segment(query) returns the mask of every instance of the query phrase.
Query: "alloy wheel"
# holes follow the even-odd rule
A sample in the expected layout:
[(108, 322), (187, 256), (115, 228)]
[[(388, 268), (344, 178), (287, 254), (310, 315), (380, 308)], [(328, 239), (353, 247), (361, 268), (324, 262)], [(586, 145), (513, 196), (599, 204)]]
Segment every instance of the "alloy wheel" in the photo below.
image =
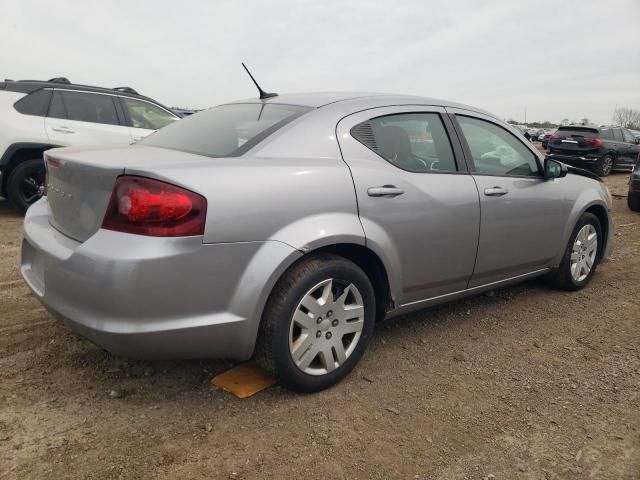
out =
[(311, 375), (325, 375), (335, 370), (345, 363), (355, 349), (361, 337), (364, 324), (364, 304), (361, 293), (353, 283), (332, 279), (326, 279), (313, 287), (304, 295), (297, 307), (291, 320), (289, 331), (289, 349), (291, 357), (298, 368), (305, 373)]
[(587, 223), (579, 231), (575, 238), (571, 253), (570, 262), (570, 268), (572, 277), (574, 281), (579, 282), (585, 280), (591, 271), (596, 260), (598, 244), (597, 232), (593, 225)]
[(32, 204), (42, 196), (43, 188), (44, 186), (45, 172), (43, 167), (33, 167), (28, 170), (24, 176), (20, 185), (20, 194), (25, 203), (28, 205)]

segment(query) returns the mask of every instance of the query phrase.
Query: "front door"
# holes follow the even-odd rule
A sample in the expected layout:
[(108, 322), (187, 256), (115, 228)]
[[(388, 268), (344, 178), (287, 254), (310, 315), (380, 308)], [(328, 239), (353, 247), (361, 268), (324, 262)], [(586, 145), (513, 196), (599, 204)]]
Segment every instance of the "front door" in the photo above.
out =
[(400, 288), (396, 304), (400, 306), (465, 289), (472, 273), (478, 240), (480, 214), (478, 194), (474, 181), (466, 170), (459, 144), (451, 143), (445, 125), (448, 121), (443, 108), (412, 106), (371, 109), (351, 115), (341, 120), (337, 127), (337, 134), (344, 159), (351, 170), (356, 190), (359, 212), (368, 245), (388, 262)]
[(563, 200), (562, 179), (547, 180), (543, 178), (542, 163), (536, 152), (507, 129), (501, 126), (488, 116), (456, 109), (446, 109), (453, 113), (480, 196), (481, 222), (478, 255), (470, 288), (526, 274), (548, 267), (562, 247), (565, 224), (570, 212), (571, 204)]

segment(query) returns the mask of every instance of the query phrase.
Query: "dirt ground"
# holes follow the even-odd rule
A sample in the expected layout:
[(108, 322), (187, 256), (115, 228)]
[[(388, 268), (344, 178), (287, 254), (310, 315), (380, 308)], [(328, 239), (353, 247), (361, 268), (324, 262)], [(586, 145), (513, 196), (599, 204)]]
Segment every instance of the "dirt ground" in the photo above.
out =
[[(315, 395), (296, 395), (275, 386), (249, 399), (239, 400), (210, 386), (211, 377), (231, 365), (221, 361), (141, 362), (113, 356), (60, 326), (30, 294), (17, 273), (21, 236), (21, 218), (0, 198), (0, 479), (127, 478), (139, 479), (219, 478), (392, 479), (640, 479), (640, 214), (628, 211), (625, 198), (615, 198), (614, 215), (618, 233), (613, 259), (600, 267), (589, 287), (577, 293), (553, 291), (538, 280), (379, 324), (369, 350), (354, 372), (338, 386)], [(613, 193), (625, 195), (628, 174), (614, 174), (606, 179)]]

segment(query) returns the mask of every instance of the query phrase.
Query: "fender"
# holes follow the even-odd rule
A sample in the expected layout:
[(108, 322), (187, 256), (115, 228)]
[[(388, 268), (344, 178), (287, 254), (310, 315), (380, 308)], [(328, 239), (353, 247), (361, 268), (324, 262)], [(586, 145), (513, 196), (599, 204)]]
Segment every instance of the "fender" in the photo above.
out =
[[(572, 210), (568, 218), (563, 234), (563, 244), (564, 246), (554, 259), (551, 266), (556, 269), (560, 264), (564, 255), (566, 247), (570, 239), (571, 234), (579, 218), (590, 208), (595, 205), (602, 207), (609, 213), (607, 200), (604, 196), (604, 192), (597, 192), (592, 189), (583, 192), (576, 200), (573, 204)], [(610, 215), (611, 214), (607, 213), (609, 220), (609, 225), (605, 226), (609, 231), (608, 238), (604, 238), (606, 250), (603, 250), (603, 255), (606, 253), (609, 241), (612, 233)]]
[(1, 168), (9, 164), (10, 161), (14, 154), (21, 150), (27, 149), (32, 150), (38, 150), (45, 151), (49, 149), (59, 147), (59, 145), (47, 144), (43, 143), (21, 142), (11, 144), (0, 158), (0, 168)]

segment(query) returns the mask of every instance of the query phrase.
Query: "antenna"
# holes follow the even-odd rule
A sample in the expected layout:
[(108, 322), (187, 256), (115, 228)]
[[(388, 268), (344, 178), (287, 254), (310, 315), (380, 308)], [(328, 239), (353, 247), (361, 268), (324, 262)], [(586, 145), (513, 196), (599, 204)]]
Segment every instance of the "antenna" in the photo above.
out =
[(253, 76), (245, 64), (242, 61), (242, 65), (246, 71), (257, 88), (260, 94), (260, 99), (265, 99), (277, 96), (279, 95), (276, 93), (268, 93), (263, 90), (262, 89), (254, 78)]

